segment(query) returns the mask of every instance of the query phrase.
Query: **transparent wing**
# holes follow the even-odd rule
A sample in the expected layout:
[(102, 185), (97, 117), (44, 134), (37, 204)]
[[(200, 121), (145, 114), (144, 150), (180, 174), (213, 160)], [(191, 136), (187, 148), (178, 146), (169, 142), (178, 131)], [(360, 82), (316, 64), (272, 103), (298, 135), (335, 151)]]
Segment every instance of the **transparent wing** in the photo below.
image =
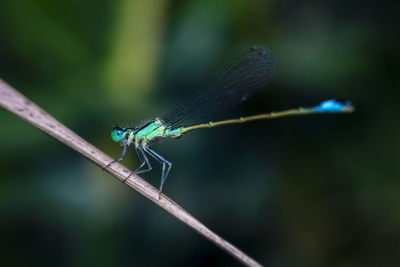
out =
[(194, 95), (160, 118), (166, 123), (171, 126), (177, 126), (185, 120), (205, 117), (239, 104), (252, 96), (270, 82), (276, 72), (277, 64), (277, 57), (265, 47), (261, 46), (253, 46), (228, 64), (227, 64), (211, 83), (205, 89), (197, 91)]

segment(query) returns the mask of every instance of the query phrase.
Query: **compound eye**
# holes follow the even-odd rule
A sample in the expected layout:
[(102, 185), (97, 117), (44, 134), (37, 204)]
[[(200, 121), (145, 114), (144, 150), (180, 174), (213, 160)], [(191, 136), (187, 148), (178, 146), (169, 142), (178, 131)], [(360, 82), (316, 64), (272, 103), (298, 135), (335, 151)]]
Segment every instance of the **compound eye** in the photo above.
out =
[(124, 138), (126, 130), (125, 128), (121, 128), (118, 127), (114, 128), (111, 132), (111, 137), (113, 141), (118, 142), (122, 140)]

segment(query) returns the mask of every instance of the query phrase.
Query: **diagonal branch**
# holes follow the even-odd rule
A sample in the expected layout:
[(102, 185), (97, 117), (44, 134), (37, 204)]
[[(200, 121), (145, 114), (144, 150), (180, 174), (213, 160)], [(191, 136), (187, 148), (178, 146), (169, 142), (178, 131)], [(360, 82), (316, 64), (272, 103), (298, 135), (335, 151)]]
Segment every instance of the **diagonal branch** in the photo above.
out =
[[(0, 106), (15, 114), (24, 120), (73, 149), (87, 158), (100, 167), (104, 168), (112, 159), (96, 148), (81, 138), (76, 134), (10, 86), (0, 78)], [(239, 261), (248, 266), (261, 266), (261, 265), (234, 246), (213, 232), (173, 201), (164, 195), (158, 200), (159, 194), (158, 190), (136, 175), (131, 175), (129, 179), (125, 178), (132, 172), (120, 164), (113, 164), (105, 170), (115, 177), (153, 202), (215, 244), (230, 254)]]

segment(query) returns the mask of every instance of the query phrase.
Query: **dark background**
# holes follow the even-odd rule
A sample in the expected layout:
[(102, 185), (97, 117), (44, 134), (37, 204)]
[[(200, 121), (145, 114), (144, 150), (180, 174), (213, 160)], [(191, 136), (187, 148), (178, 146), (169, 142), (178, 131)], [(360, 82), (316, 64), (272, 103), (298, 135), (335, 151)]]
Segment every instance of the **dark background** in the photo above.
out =
[[(236, 54), (254, 44), (265, 45), (280, 57), (278, 75), (267, 88), (239, 107), (214, 118), (220, 119), (317, 104), (325, 98), (351, 99), (358, 110), (352, 115), (321, 115), (255, 122), (194, 132), (179, 140), (170, 140), (154, 145), (154, 149), (174, 163), (165, 187), (165, 193), (214, 231), (266, 266), (400, 266), (400, 175), (399, 52), (398, 1), (269, 1), (195, 0), (191, 1), (119, 0), (0, 0), (0, 77), (16, 88), (78, 134), (113, 157), (119, 156), (122, 148), (110, 140), (110, 130), (118, 124), (134, 126), (163, 113), (196, 90), (215, 69)], [(5, 111), (0, 111), (0, 265), (9, 266), (239, 266), (238, 262), (214, 245), (67, 147)], [(161, 169), (157, 166), (153, 172), (142, 176), (158, 188)], [(131, 149), (123, 164), (133, 169), (139, 162)]]

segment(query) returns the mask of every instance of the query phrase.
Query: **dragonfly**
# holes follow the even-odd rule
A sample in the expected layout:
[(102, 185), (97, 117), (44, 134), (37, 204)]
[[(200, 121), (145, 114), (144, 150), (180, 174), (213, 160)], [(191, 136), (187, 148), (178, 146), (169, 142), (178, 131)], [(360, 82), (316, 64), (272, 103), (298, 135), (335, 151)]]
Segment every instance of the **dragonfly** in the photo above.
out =
[(111, 134), (112, 140), (119, 143), (124, 148), (119, 158), (109, 163), (107, 167), (124, 159), (129, 146), (133, 144), (140, 161), (139, 166), (129, 175), (127, 179), (134, 173), (138, 174), (151, 171), (152, 167), (148, 157), (152, 157), (162, 166), (161, 181), (159, 189), (159, 199), (162, 192), (164, 184), (173, 164), (149, 147), (159, 140), (168, 138), (177, 139), (189, 132), (200, 129), (267, 119), (272, 119), (281, 117), (305, 115), (321, 113), (348, 113), (353, 112), (354, 108), (350, 101), (337, 101), (333, 99), (323, 101), (319, 105), (306, 108), (302, 107), (286, 110), (255, 115), (219, 121), (209, 121), (204, 123), (186, 126), (182, 125), (185, 121), (209, 116), (237, 105), (251, 97), (269, 83), (275, 75), (278, 62), (277, 56), (264, 46), (254, 45), (227, 64), (204, 89), (200, 90), (167, 113), (150, 121), (139, 127), (116, 127), (112, 129)]

